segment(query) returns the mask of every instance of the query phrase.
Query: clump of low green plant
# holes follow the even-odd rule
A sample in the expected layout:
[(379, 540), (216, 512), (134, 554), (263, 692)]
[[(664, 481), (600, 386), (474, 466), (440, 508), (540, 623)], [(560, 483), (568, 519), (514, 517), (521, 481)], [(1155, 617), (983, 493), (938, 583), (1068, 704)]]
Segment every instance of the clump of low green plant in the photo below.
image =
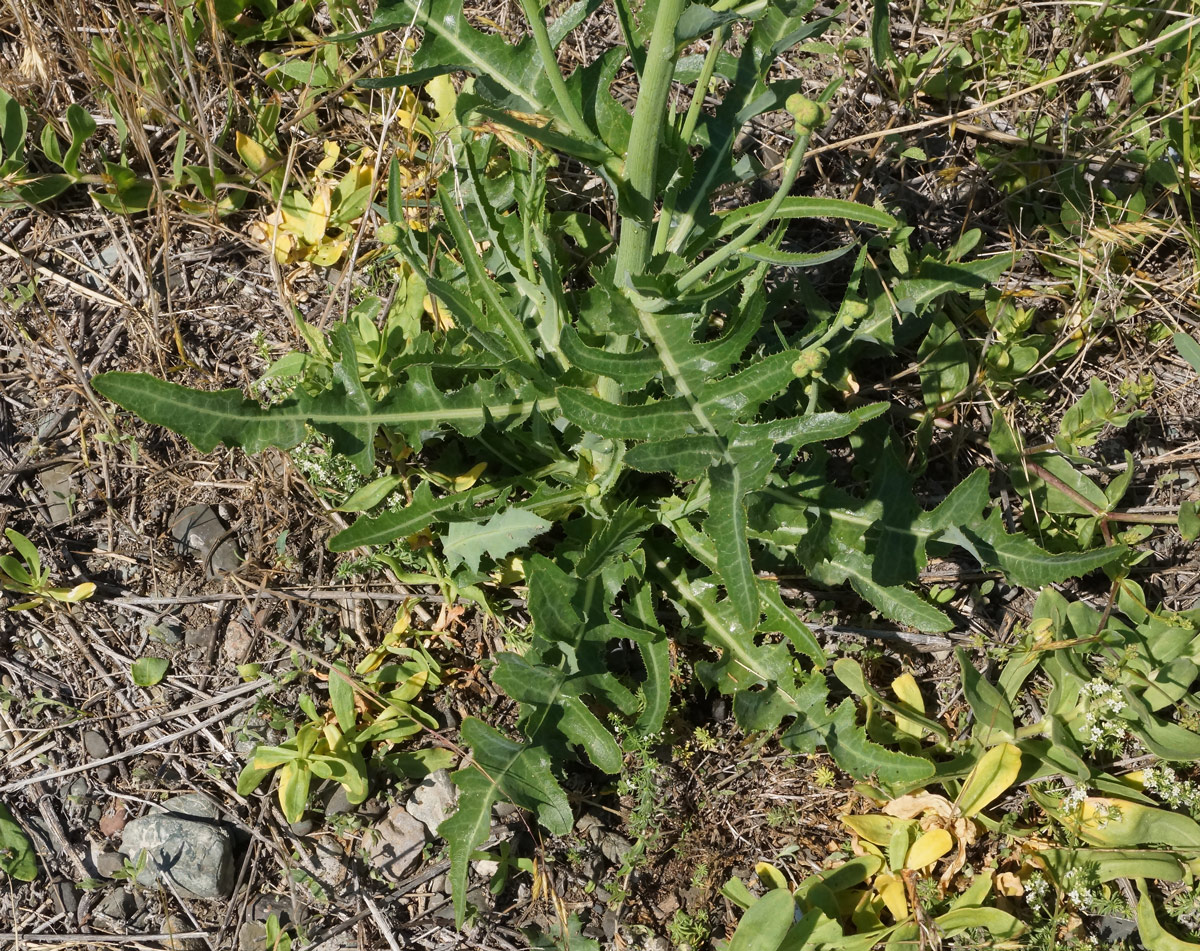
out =
[[(929, 510), (917, 500), (907, 454), (886, 417), (890, 404), (854, 399), (856, 369), (916, 340), (932, 340), (922, 387), (935, 411), (965, 391), (943, 298), (980, 298), (1010, 259), (967, 260), (981, 237), (972, 231), (950, 248), (910, 248), (900, 221), (877, 206), (793, 193), (835, 87), (806, 98), (798, 81), (776, 79), (776, 58), (830, 26), (809, 1), (707, 7), (666, 0), (639, 10), (613, 0), (621, 42), (565, 76), (554, 50), (591, 10), (576, 4), (552, 22), (537, 4), (523, 0), (529, 34), (517, 45), (471, 26), (459, 0), (384, 0), (368, 33), (417, 28), (425, 35), (410, 64), (422, 79), (466, 72), (444, 143), (452, 158), (430, 194), (413, 195), (399, 155), (390, 162), (382, 245), (412, 285), (413, 319), (355, 313), (324, 336), (298, 322), (309, 351), (284, 360), (297, 385), (266, 406), (234, 389), (205, 393), (136, 373), (103, 373), (94, 388), (144, 418), (185, 434), (197, 447), (296, 448), (315, 430), (368, 481), (359, 518), (330, 542), (334, 550), (401, 543), (438, 552), (446, 581), (460, 590), (493, 584), (509, 570), (525, 588), (530, 630), (527, 649), (498, 653), (491, 677), (518, 704), (517, 724), (507, 733), (470, 716), (460, 726), (473, 762), (455, 773), (460, 808), (439, 830), (449, 843), (456, 921), (465, 921), (469, 862), (488, 834), (492, 804), (504, 797), (532, 812), (551, 835), (569, 835), (574, 821), (563, 772), (576, 757), (624, 780), (641, 807), (651, 801), (644, 748), (662, 730), (672, 690), (672, 641), (692, 644), (699, 684), (727, 696), (740, 727), (778, 733), (783, 748), (800, 756), (824, 747), (840, 769), (884, 795), (968, 779), (978, 764), (1053, 757), (1012, 724), (1011, 697), (986, 688), (961, 660), (976, 727), (963, 743), (923, 710), (915, 683), (885, 695), (846, 657), (831, 667), (841, 686), (832, 693), (825, 650), (783, 597), (776, 577), (798, 574), (821, 586), (847, 585), (889, 622), (928, 632), (950, 631), (956, 622), (914, 586), (930, 558), (960, 551), (1017, 586), (1046, 587), (1100, 568), (1119, 573), (1131, 557), (1121, 544), (1049, 553), (1025, 534), (1009, 532), (979, 467)], [(258, 753), (239, 788), (249, 789), (275, 767), (287, 778), (286, 814), (302, 809), (307, 774), (320, 769), (362, 796), (362, 735), (340, 675), (333, 678), (335, 721), (316, 713), (285, 747)], [(731, 208), (717, 200), (751, 176), (736, 147), (745, 123), (771, 110), (784, 116), (792, 139), (773, 195)], [(557, 192), (561, 154), (588, 166), (609, 191), (617, 228)], [(780, 888), (746, 915), (791, 922), (796, 907)], [(628, 61), (640, 88), (632, 115), (614, 94), (619, 69)], [(782, 273), (803, 305), (802, 315), (769, 287)], [(841, 279), (816, 284), (804, 272), (837, 261)], [(904, 263), (896, 281), (875, 266), (878, 255)], [(369, 81), (372, 87), (409, 87), (411, 75)], [(637, 663), (614, 664), (616, 642), (637, 653)], [(699, 39), (710, 51), (696, 61), (680, 55)], [(675, 108), (675, 83), (687, 82), (691, 100)], [(995, 918), (995, 934), (1015, 933), (1011, 918)], [(1078, 696), (1054, 707), (1065, 724)], [(1097, 525), (1116, 517), (1107, 497)]]

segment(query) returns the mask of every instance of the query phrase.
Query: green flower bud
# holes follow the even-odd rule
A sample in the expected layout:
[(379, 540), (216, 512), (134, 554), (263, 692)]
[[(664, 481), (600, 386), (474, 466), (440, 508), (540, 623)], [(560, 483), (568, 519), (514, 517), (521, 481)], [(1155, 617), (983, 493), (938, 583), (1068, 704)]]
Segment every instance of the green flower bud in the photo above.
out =
[(824, 346), (804, 351), (794, 363), (792, 369), (796, 377), (804, 378), (820, 371), (827, 365), (831, 353)]
[(399, 243), (400, 237), (400, 230), (398, 226), (392, 223), (386, 223), (377, 227), (376, 236), (381, 243), (388, 245), (395, 245)]
[(822, 106), (798, 93), (788, 97), (784, 106), (795, 119), (798, 132), (810, 131), (818, 126), (822, 121), (824, 110)]

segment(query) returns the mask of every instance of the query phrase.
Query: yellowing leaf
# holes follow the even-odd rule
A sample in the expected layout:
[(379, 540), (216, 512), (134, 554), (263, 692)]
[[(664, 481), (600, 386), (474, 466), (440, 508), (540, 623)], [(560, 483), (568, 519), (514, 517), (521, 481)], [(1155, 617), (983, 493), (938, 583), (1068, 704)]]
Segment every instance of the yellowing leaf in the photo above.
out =
[(336, 163), (340, 155), (340, 146), (332, 140), (328, 140), (323, 143), (323, 150), (324, 154), (322, 160), (317, 166), (316, 171), (318, 174), (330, 171)]
[(907, 820), (901, 820), (885, 815), (850, 815), (840, 817), (841, 821), (862, 839), (879, 846), (888, 846), (897, 828), (912, 823)]
[(96, 587), (94, 583), (88, 582), (77, 585), (68, 591), (63, 592), (58, 599), (70, 603), (76, 603), (88, 599), (94, 594)]
[(908, 917), (908, 907), (904, 884), (900, 878), (887, 873), (882, 873), (876, 877), (874, 884), (879, 895), (883, 900), (894, 920), (898, 922)]
[(256, 175), (260, 175), (267, 170), (270, 160), (263, 146), (240, 131), (236, 131), (235, 146), (239, 156), (249, 169)]
[(755, 866), (755, 872), (763, 886), (768, 890), (781, 889), (788, 890), (788, 883), (782, 872), (772, 865), (766, 862), (758, 862)]
[(304, 222), (303, 229), (303, 238), (310, 244), (317, 244), (324, 236), (328, 226), (329, 217), (331, 212), (331, 196), (332, 186), (325, 184), (318, 187), (314, 195), (309, 213)]
[(905, 868), (912, 869), (920, 869), (931, 865), (953, 848), (953, 839), (948, 831), (939, 828), (930, 830), (922, 835), (910, 848), (905, 861)]
[(1020, 771), (1021, 751), (1013, 744), (1003, 743), (989, 749), (980, 759), (967, 777), (956, 801), (956, 806), (963, 817), (971, 817), (977, 814), (1006, 791), (1015, 781)]
[[(898, 699), (907, 706), (921, 713), (925, 712), (924, 704), (920, 689), (914, 677), (910, 673), (905, 673), (893, 680), (891, 686)], [(918, 723), (900, 714), (896, 714), (897, 727), (903, 732), (912, 736), (921, 737), (924, 733), (924, 728)]]

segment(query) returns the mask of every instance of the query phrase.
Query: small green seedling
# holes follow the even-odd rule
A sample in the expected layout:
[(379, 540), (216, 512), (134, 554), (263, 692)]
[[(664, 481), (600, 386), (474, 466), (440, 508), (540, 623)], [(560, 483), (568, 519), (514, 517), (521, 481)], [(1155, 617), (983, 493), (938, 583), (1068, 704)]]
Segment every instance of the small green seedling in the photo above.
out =
[(5, 534), (20, 556), (20, 560), (12, 555), (0, 555), (0, 585), (5, 590), (31, 596), (30, 599), (9, 607), (10, 612), (36, 607), (48, 600), (63, 603), (73, 604), (90, 598), (96, 589), (92, 582), (85, 582), (69, 589), (50, 586), (50, 571), (42, 567), (40, 556), (35, 546), (27, 537), (12, 529), (6, 529)]

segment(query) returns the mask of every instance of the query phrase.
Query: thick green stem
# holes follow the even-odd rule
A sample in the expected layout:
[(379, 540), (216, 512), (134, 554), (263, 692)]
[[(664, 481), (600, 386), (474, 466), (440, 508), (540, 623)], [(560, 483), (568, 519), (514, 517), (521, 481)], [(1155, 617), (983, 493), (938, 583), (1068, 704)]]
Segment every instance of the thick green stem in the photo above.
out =
[[(686, 146), (690, 145), (715, 68), (726, 39), (726, 28), (721, 26), (713, 35), (707, 55), (696, 83), (689, 109), (685, 116), (680, 135), (681, 142)], [(654, 244), (654, 254), (665, 251), (671, 223), (679, 190), (678, 186), (669, 190), (664, 197), (662, 213), (658, 224)]]
[(534, 38), (536, 47), (560, 110), (575, 134), (589, 140), (593, 138), (585, 120), (571, 99), (561, 72), (556, 55), (551, 44), (545, 21), (538, 0), (521, 0), (521, 4)]
[(625, 164), (625, 180), (634, 213), (622, 218), (616, 262), (617, 286), (623, 285), (627, 277), (644, 269), (651, 247), (658, 159), (665, 113), (677, 56), (675, 29), (688, 0), (661, 0), (658, 7), (647, 52), (641, 87), (634, 113)]

